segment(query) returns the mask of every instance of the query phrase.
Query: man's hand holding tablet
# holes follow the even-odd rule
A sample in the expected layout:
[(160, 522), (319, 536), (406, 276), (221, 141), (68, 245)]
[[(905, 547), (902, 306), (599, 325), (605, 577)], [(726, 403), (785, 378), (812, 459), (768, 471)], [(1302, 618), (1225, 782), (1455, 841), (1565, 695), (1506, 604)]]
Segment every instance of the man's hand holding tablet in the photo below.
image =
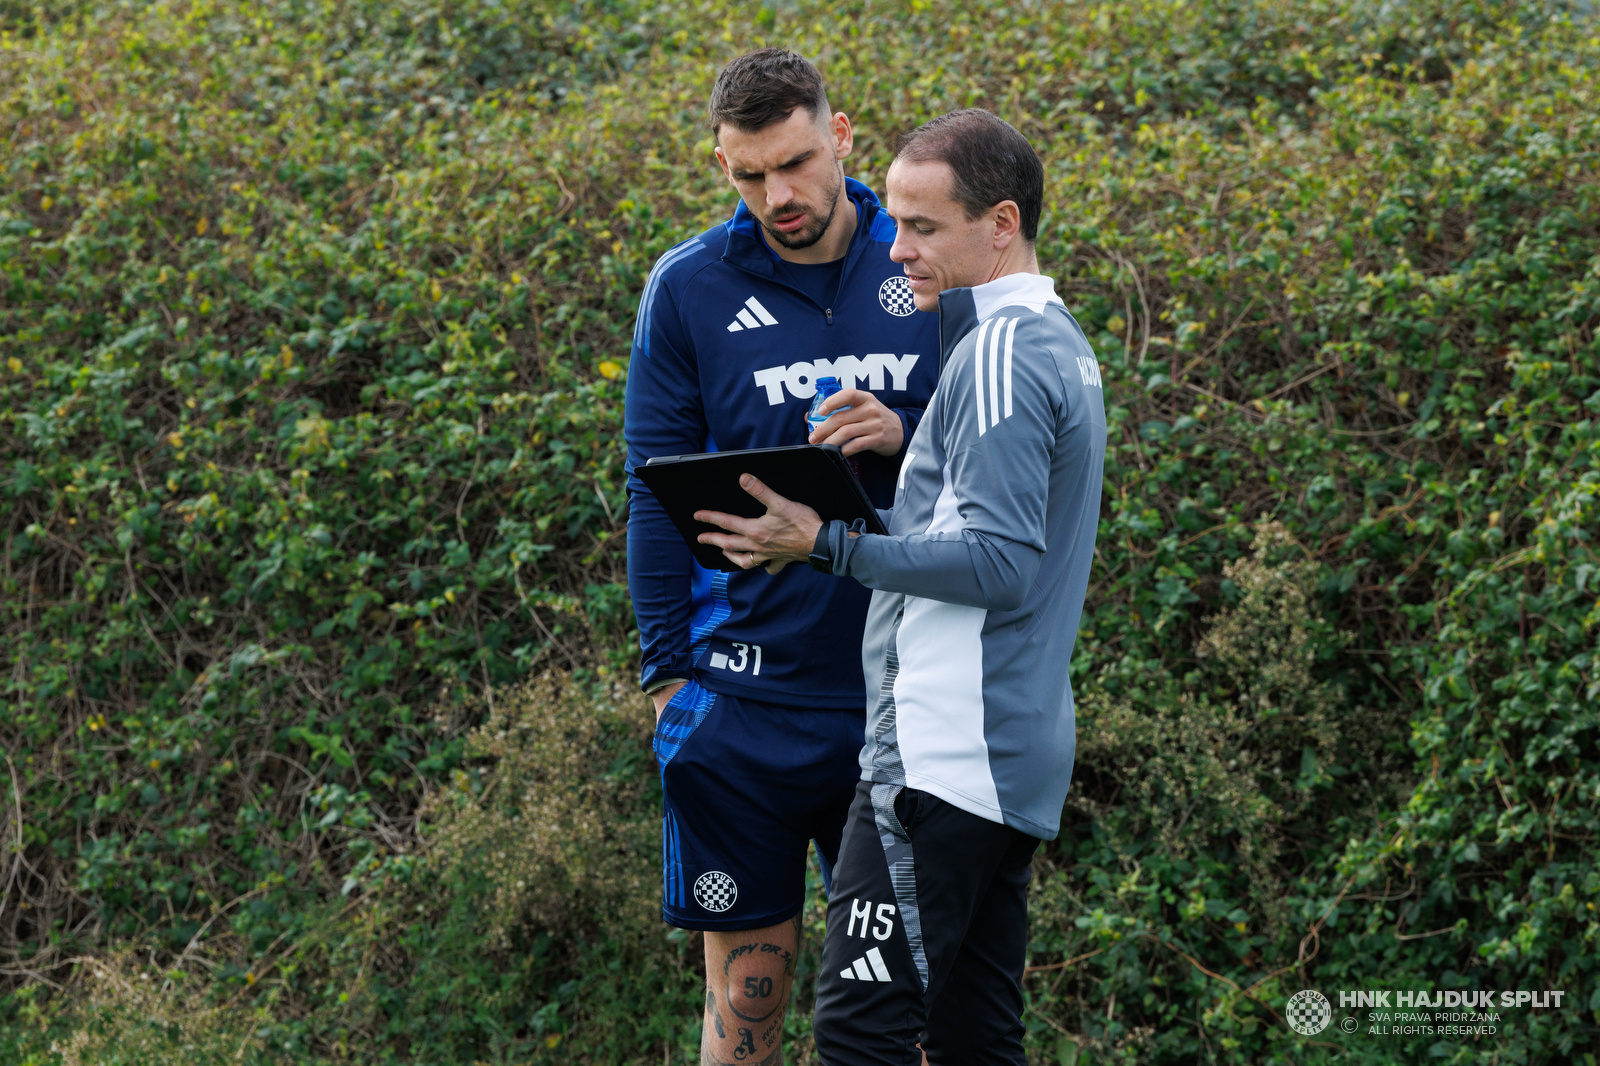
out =
[(747, 570), (762, 564), (771, 575), (779, 572), (790, 563), (807, 561), (823, 523), (816, 510), (780, 496), (751, 474), (743, 474), (739, 480), (742, 488), (767, 508), (767, 514), (758, 518), (745, 518), (716, 511), (697, 511), (694, 519), (725, 529), (727, 533), (701, 533), (697, 539), (702, 543), (718, 546), (729, 560)]

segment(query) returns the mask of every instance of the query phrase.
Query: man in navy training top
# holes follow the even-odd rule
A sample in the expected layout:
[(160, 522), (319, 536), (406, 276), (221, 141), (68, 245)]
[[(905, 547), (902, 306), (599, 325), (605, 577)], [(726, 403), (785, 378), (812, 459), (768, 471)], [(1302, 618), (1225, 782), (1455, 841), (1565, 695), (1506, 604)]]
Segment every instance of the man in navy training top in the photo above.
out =
[[(904, 450), (931, 396), (937, 375), (938, 317), (917, 310), (905, 274), (889, 256), (896, 230), (869, 188), (844, 176), (841, 162), (853, 148), (851, 123), (830, 108), (818, 69), (795, 53), (766, 48), (735, 59), (717, 78), (709, 107), (718, 163), (741, 197), (732, 219), (667, 251), (652, 270), (642, 298), (628, 374), (625, 428), (629, 476), (628, 569), (643, 654), (642, 685), (654, 700), (664, 796), (664, 919), (671, 925), (703, 931), (708, 979), (702, 1062), (777, 1063), (798, 945), (808, 842), (815, 840), (826, 878), (830, 874), (858, 777), (866, 701), (860, 651), (869, 590), (798, 567), (778, 577), (700, 569), (655, 498), (633, 474), (655, 456), (812, 443), (839, 444), (879, 507), (891, 504)], [(819, 377), (837, 377), (845, 388), (827, 402), (828, 421), (809, 434), (804, 417)]]
[(886, 535), (858, 534), (743, 478), (769, 512), (757, 520), (703, 512), (700, 517), (733, 532), (701, 535), (741, 565), (779, 572), (797, 560), (874, 589), (862, 652), (871, 702), (858, 786), (832, 882), (813, 1033), (826, 1066), (918, 1066), (1021, 1066), (1027, 886), (1034, 849), (1057, 834), (1073, 765), (1075, 727), (1069, 667), (1093, 558), (1100, 505), (1106, 430), (1099, 365), (1081, 329), (1038, 267), (1034, 247), (1042, 205), (1043, 165), (1021, 133), (987, 111), (971, 109), (936, 118), (903, 139), (887, 175), (887, 208), (899, 226), (893, 257), (904, 264), (918, 307), (939, 311), (942, 338), (938, 390), (909, 445)]

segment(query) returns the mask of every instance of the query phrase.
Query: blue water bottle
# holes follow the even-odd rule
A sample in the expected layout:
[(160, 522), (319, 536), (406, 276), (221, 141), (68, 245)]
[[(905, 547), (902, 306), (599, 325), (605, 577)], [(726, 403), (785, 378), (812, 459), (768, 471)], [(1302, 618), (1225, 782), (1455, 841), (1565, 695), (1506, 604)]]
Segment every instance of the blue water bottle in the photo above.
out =
[(843, 406), (825, 415), (819, 412), (827, 398), (840, 391), (842, 386), (836, 377), (818, 377), (814, 383), (815, 394), (806, 414), (808, 433), (817, 429), (833, 414), (851, 409), (849, 405)]

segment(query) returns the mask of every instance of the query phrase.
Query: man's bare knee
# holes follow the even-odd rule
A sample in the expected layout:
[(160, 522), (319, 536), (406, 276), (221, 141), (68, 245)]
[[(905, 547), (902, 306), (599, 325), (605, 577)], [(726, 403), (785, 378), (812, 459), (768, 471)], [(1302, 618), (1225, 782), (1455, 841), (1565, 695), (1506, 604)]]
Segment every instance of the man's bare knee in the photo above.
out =
[(706, 932), (705, 937), (707, 969), (707, 1008), (702, 1044), (702, 1064), (745, 1066), (775, 1066), (782, 1061), (781, 1037), (798, 952), (799, 916), (789, 922), (765, 929), (734, 932)]

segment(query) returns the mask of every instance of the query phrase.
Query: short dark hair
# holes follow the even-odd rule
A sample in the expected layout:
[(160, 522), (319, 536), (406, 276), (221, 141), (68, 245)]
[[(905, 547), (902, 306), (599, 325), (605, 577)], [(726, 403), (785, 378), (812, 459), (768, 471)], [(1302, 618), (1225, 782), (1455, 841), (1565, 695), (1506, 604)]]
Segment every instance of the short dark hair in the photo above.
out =
[(1021, 214), (1021, 234), (1030, 244), (1036, 240), (1043, 199), (1043, 165), (1028, 139), (1004, 120), (984, 109), (970, 108), (943, 114), (901, 137), (895, 157), (910, 162), (943, 162), (953, 171), (953, 198), (962, 205), (968, 219), (975, 218), (1004, 200), (1015, 201)]
[(710, 125), (715, 136), (725, 122), (744, 132), (753, 133), (785, 120), (797, 108), (803, 107), (814, 117), (831, 114), (820, 70), (805, 57), (783, 49), (769, 47), (746, 53), (730, 63), (721, 71), (712, 90), (708, 110)]

